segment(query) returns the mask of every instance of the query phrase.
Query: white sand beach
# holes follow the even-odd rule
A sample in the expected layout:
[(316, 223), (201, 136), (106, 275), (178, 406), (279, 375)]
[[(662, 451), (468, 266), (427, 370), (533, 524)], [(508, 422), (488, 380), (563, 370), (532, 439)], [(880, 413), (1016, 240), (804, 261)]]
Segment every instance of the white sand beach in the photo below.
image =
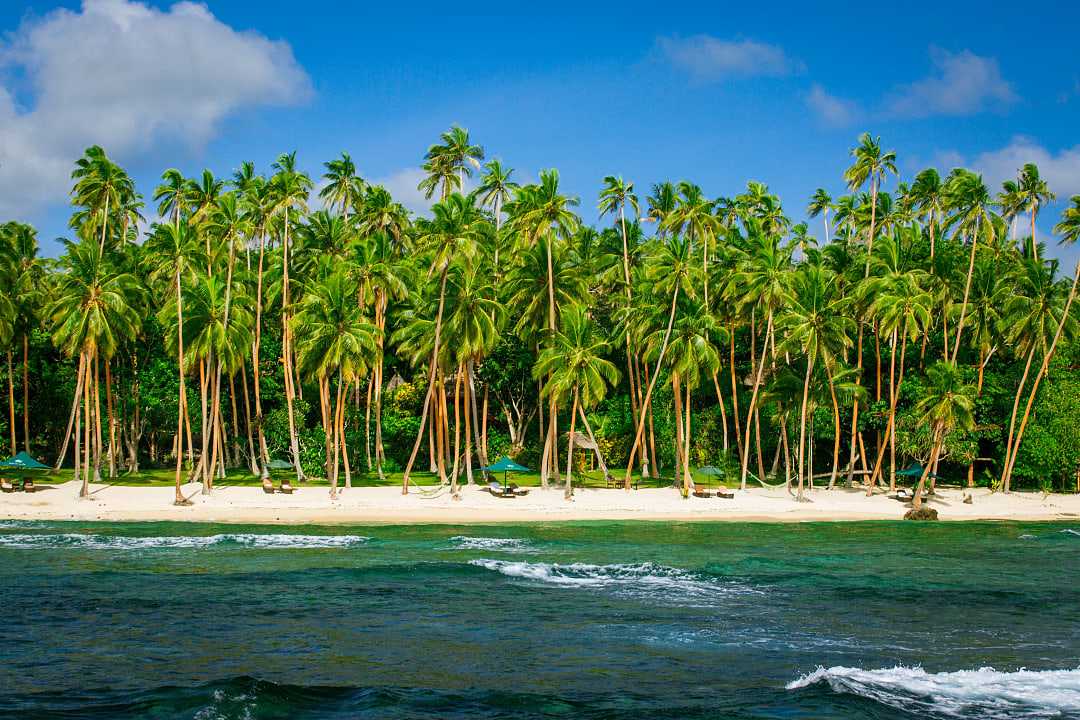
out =
[[(532, 489), (527, 496), (508, 499), (494, 497), (477, 487), (463, 487), (458, 501), (445, 492), (434, 496), (417, 491), (402, 495), (399, 487), (363, 487), (346, 489), (332, 502), (325, 487), (299, 487), (293, 495), (266, 494), (257, 486), (221, 486), (205, 497), (196, 483), (183, 486), (193, 504), (189, 507), (172, 506), (173, 488), (92, 484), (92, 500), (80, 500), (76, 481), (59, 485), (39, 487), (37, 492), (0, 495), (0, 519), (26, 520), (175, 521), (302, 524), (345, 523), (467, 523), (572, 521), (589, 520), (754, 521), (786, 522), (881, 520), (900, 519), (910, 505), (880, 493), (868, 499), (861, 489), (813, 490), (807, 494), (811, 502), (799, 503), (783, 489), (756, 488), (734, 492), (734, 499), (683, 497), (673, 489), (641, 489), (628, 492), (614, 489), (578, 489), (572, 501), (564, 500), (562, 489)], [(928, 505), (937, 509), (942, 520), (1080, 520), (1080, 495), (1049, 495), (1027, 492), (995, 493), (975, 488), (970, 505), (963, 502), (967, 489), (947, 488), (928, 498)]]

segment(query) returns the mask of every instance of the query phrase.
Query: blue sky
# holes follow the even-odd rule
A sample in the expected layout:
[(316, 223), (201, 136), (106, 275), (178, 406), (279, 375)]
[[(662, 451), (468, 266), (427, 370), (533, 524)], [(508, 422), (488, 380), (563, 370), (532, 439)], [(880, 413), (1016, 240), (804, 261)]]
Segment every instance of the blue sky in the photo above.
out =
[[(839, 194), (848, 151), (861, 131), (869, 130), (898, 153), (901, 172), (908, 180), (921, 167), (966, 164), (984, 173), (994, 190), (1025, 161), (1036, 160), (1061, 200), (1080, 192), (1080, 59), (1075, 49), (1080, 8), (1064, 3), (1024, 15), (1014, 5), (974, 3), (812, 7), (810, 3), (681, 4), (675, 9), (651, 4), (473, 4), (450, 14), (445, 5), (321, 2), (212, 2), (206, 5), (91, 0), (81, 3), (6, 3), (0, 14), (0, 215), (35, 222), (48, 252), (52, 237), (65, 233), (67, 173), (82, 147), (97, 141), (131, 172), (145, 195), (168, 165), (192, 175), (205, 167), (226, 176), (245, 158), (264, 170), (278, 153), (296, 149), (303, 167), (318, 176), (322, 162), (348, 150), (366, 178), (382, 182), (412, 208), (423, 207), (414, 188), (423, 152), (452, 123), (462, 124), (492, 157), (501, 157), (526, 182), (542, 168), (558, 167), (567, 190), (581, 197), (583, 216), (593, 222), (598, 185), (605, 174), (623, 174), (645, 195), (654, 181), (692, 179), (710, 195), (735, 195), (750, 178), (765, 182), (781, 196), (790, 215), (801, 220), (807, 197), (819, 184)], [(1060, 213), (1060, 201), (1039, 223), (1045, 233)]]

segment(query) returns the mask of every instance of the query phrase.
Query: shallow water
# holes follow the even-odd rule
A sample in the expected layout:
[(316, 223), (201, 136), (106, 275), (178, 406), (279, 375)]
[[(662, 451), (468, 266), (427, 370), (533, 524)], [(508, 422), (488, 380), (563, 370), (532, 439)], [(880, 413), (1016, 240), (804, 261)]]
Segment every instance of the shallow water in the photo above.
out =
[(0, 523), (0, 587), (4, 587), (0, 628), (0, 718), (501, 718), (1080, 718), (1080, 529), (1074, 524), (999, 523), (905, 524), (588, 523), (492, 526), (271, 527), (173, 524)]

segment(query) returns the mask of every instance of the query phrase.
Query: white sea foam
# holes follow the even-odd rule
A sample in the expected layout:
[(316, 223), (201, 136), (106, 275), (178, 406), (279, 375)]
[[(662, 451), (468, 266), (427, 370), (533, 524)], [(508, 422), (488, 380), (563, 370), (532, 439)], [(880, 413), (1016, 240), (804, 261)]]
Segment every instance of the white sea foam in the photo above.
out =
[(1023, 539), (1028, 540), (1033, 539), (1037, 539), (1037, 536), (1033, 534), (1022, 534), (1017, 538), (1019, 539)]
[(567, 588), (605, 588), (624, 595), (643, 598), (659, 598), (685, 605), (707, 605), (721, 597), (758, 592), (736, 582), (724, 582), (703, 577), (694, 573), (653, 563), (598, 565), (579, 563), (563, 564), (485, 559), (471, 560), (472, 565), (495, 571), (512, 578), (519, 578)]
[(456, 536), (449, 539), (458, 549), (467, 550), (482, 550), (493, 551), (522, 552), (531, 550), (529, 543), (523, 539), (510, 538), (478, 537), (466, 536)]
[(871, 670), (839, 666), (826, 669), (822, 668), (801, 677), (785, 686), (790, 690), (826, 683), (835, 692), (853, 694), (918, 715), (953, 718), (958, 717), (985, 718), (989, 720), (1003, 720), (1007, 718), (1050, 718), (1073, 717), (1080, 713), (1080, 669), (1058, 670), (1001, 672), (989, 667), (951, 672), (929, 673), (918, 667), (899, 667)]
[(1060, 531), (1061, 533), (1076, 536), (1080, 536), (1080, 530), (1068, 528)]
[(245, 547), (275, 549), (320, 548), (344, 548), (363, 544), (371, 538), (352, 535), (247, 534), (219, 534), (207, 536), (172, 536), (154, 537), (118, 536), (75, 533), (59, 534), (0, 534), (0, 547), (35, 549), (69, 547), (99, 550), (136, 550), (160, 548), (200, 548), (221, 545), (235, 545)]

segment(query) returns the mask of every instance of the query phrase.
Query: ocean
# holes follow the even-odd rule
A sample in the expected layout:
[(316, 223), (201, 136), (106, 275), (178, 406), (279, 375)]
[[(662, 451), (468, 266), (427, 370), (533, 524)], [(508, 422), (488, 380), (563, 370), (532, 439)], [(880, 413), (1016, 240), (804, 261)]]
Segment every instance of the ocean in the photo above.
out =
[(450, 526), (254, 526), (165, 523), (0, 523), (0, 718), (276, 719), (409, 718), (1080, 718), (1080, 523), (723, 523), (601, 522)]

